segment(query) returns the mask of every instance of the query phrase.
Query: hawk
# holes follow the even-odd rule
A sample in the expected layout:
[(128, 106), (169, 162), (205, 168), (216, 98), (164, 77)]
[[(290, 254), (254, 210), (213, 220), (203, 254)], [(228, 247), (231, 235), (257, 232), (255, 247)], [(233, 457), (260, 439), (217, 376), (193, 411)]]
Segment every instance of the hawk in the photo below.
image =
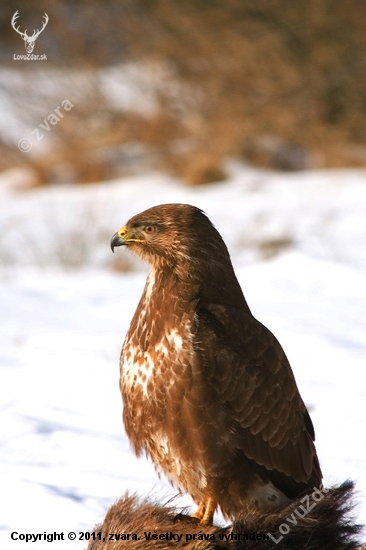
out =
[(314, 444), (314, 431), (311, 419), (299, 393), (288, 359), (274, 335), (252, 315), (234, 272), (226, 245), (218, 232), (201, 209), (187, 204), (167, 204), (153, 207), (133, 217), (111, 239), (111, 249), (125, 244), (132, 253), (151, 264), (141, 298), (124, 341), (120, 362), (120, 385), (123, 401), (123, 419), (126, 432), (137, 456), (144, 453), (151, 458), (158, 472), (164, 472), (173, 486), (188, 492), (198, 506), (195, 516), (204, 524), (211, 524), (215, 510), (219, 507), (226, 519), (236, 518), (248, 506), (270, 511), (320, 485), (322, 476)]

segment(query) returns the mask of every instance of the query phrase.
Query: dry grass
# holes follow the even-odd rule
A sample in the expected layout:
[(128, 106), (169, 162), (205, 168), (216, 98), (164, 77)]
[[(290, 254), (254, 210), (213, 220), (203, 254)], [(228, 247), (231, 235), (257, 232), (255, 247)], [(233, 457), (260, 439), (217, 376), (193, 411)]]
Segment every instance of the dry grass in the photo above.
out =
[[(200, 0), (151, 0), (113, 0), (108, 7), (97, 1), (93, 2), (93, 11), (85, 1), (73, 2), (73, 10), (80, 27), (70, 25), (70, 3), (65, 0), (38, 0), (38, 9), (47, 11), (55, 24), (50, 31), (61, 48), (55, 57), (58, 65), (66, 64), (91, 71), (127, 59), (141, 62), (150, 67), (169, 66), (169, 80), (151, 84), (155, 89), (156, 110), (150, 114), (117, 110), (107, 105), (97, 85), (53, 131), (55, 142), (51, 153), (32, 161), (41, 181), (53, 179), (56, 165), (62, 168), (69, 180), (90, 182), (118, 175), (123, 169), (102, 152), (133, 143), (142, 143), (153, 165), (169, 170), (194, 185), (224, 178), (222, 160), (228, 156), (240, 157), (255, 164), (278, 169), (293, 170), (314, 167), (366, 166), (366, 3), (362, 0), (310, 0), (303, 2), (288, 0), (221, 0), (206, 2)], [(89, 40), (93, 28), (94, 43)]]

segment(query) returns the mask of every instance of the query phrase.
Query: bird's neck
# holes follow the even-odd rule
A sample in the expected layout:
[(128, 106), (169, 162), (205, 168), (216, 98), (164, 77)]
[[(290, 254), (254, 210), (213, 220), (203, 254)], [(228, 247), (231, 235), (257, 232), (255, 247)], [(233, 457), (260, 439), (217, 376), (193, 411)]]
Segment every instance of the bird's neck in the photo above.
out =
[(230, 261), (220, 261), (210, 258), (205, 262), (195, 262), (194, 259), (188, 262), (182, 262), (177, 266), (162, 265), (158, 266), (151, 266), (147, 279), (144, 292), (146, 300), (150, 300), (153, 291), (155, 300), (163, 309), (166, 303), (171, 307), (172, 301), (176, 301), (185, 309), (192, 307), (192, 303), (209, 304), (215, 303), (237, 308), (250, 313), (250, 311)]
[(205, 275), (202, 279), (200, 287), (200, 299), (201, 303), (213, 304), (213, 303), (236, 308), (249, 313), (250, 311), (230, 261), (225, 263), (213, 262)]

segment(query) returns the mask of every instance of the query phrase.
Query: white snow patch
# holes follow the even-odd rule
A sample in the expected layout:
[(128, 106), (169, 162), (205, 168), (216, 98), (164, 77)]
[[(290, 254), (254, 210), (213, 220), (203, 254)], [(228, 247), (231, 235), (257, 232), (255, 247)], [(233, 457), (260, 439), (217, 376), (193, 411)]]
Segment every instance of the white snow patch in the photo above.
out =
[[(174, 493), (162, 476), (160, 481), (149, 461), (134, 458), (122, 427), (122, 407), (118, 383), (120, 348), (144, 286), (146, 274), (138, 272), (115, 275), (99, 268), (108, 265), (110, 237), (133, 215), (158, 203), (187, 202), (203, 208), (226, 240), (244, 293), (255, 316), (276, 334), (290, 360), (301, 393), (310, 410), (316, 432), (316, 444), (326, 484), (355, 479), (359, 493), (358, 520), (366, 522), (366, 459), (363, 440), (366, 429), (366, 254), (366, 171), (348, 170), (278, 174), (231, 165), (232, 178), (228, 183), (191, 189), (156, 174), (98, 186), (43, 189), (21, 193), (13, 192), (4, 175), (0, 178), (1, 196), (0, 260), (8, 266), (0, 276), (0, 406), (2, 411), (0, 456), (2, 497), (0, 505), (2, 547), (48, 548), (47, 542), (33, 544), (10, 541), (10, 532), (85, 532), (103, 519), (106, 509), (127, 490), (145, 494), (154, 487)], [(55, 250), (71, 227), (77, 228), (89, 253), (79, 272), (56, 271)], [(290, 245), (270, 260), (263, 259), (263, 242), (289, 238)], [(86, 547), (85, 541), (53, 542), (53, 546), (78, 550)], [(78, 246), (75, 239), (69, 238), (67, 249)], [(178, 335), (170, 335), (176, 347), (181, 345)], [(77, 215), (84, 207), (88, 217)], [(100, 230), (102, 225), (104, 238), (99, 242)]]

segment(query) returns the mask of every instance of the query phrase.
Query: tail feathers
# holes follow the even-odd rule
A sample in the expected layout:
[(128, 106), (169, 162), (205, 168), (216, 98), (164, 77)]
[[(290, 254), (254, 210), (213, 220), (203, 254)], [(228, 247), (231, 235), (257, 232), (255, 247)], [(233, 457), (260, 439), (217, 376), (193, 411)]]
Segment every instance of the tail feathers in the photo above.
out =
[(135, 496), (126, 496), (115, 503), (108, 511), (103, 523), (96, 526), (86, 550), (120, 550), (128, 546), (133, 550), (146, 550), (146, 546), (162, 550), (181, 548), (188, 550), (275, 550), (359, 550), (366, 549), (360, 542), (362, 527), (353, 522), (352, 518), (354, 485), (350, 480), (341, 485), (326, 490), (316, 491), (307, 497), (300, 498), (285, 507), (270, 514), (264, 514), (254, 510), (247, 511), (230, 526), (223, 528), (216, 526), (203, 526), (186, 514), (179, 513), (170, 503), (154, 503), (146, 499), (142, 500)]

